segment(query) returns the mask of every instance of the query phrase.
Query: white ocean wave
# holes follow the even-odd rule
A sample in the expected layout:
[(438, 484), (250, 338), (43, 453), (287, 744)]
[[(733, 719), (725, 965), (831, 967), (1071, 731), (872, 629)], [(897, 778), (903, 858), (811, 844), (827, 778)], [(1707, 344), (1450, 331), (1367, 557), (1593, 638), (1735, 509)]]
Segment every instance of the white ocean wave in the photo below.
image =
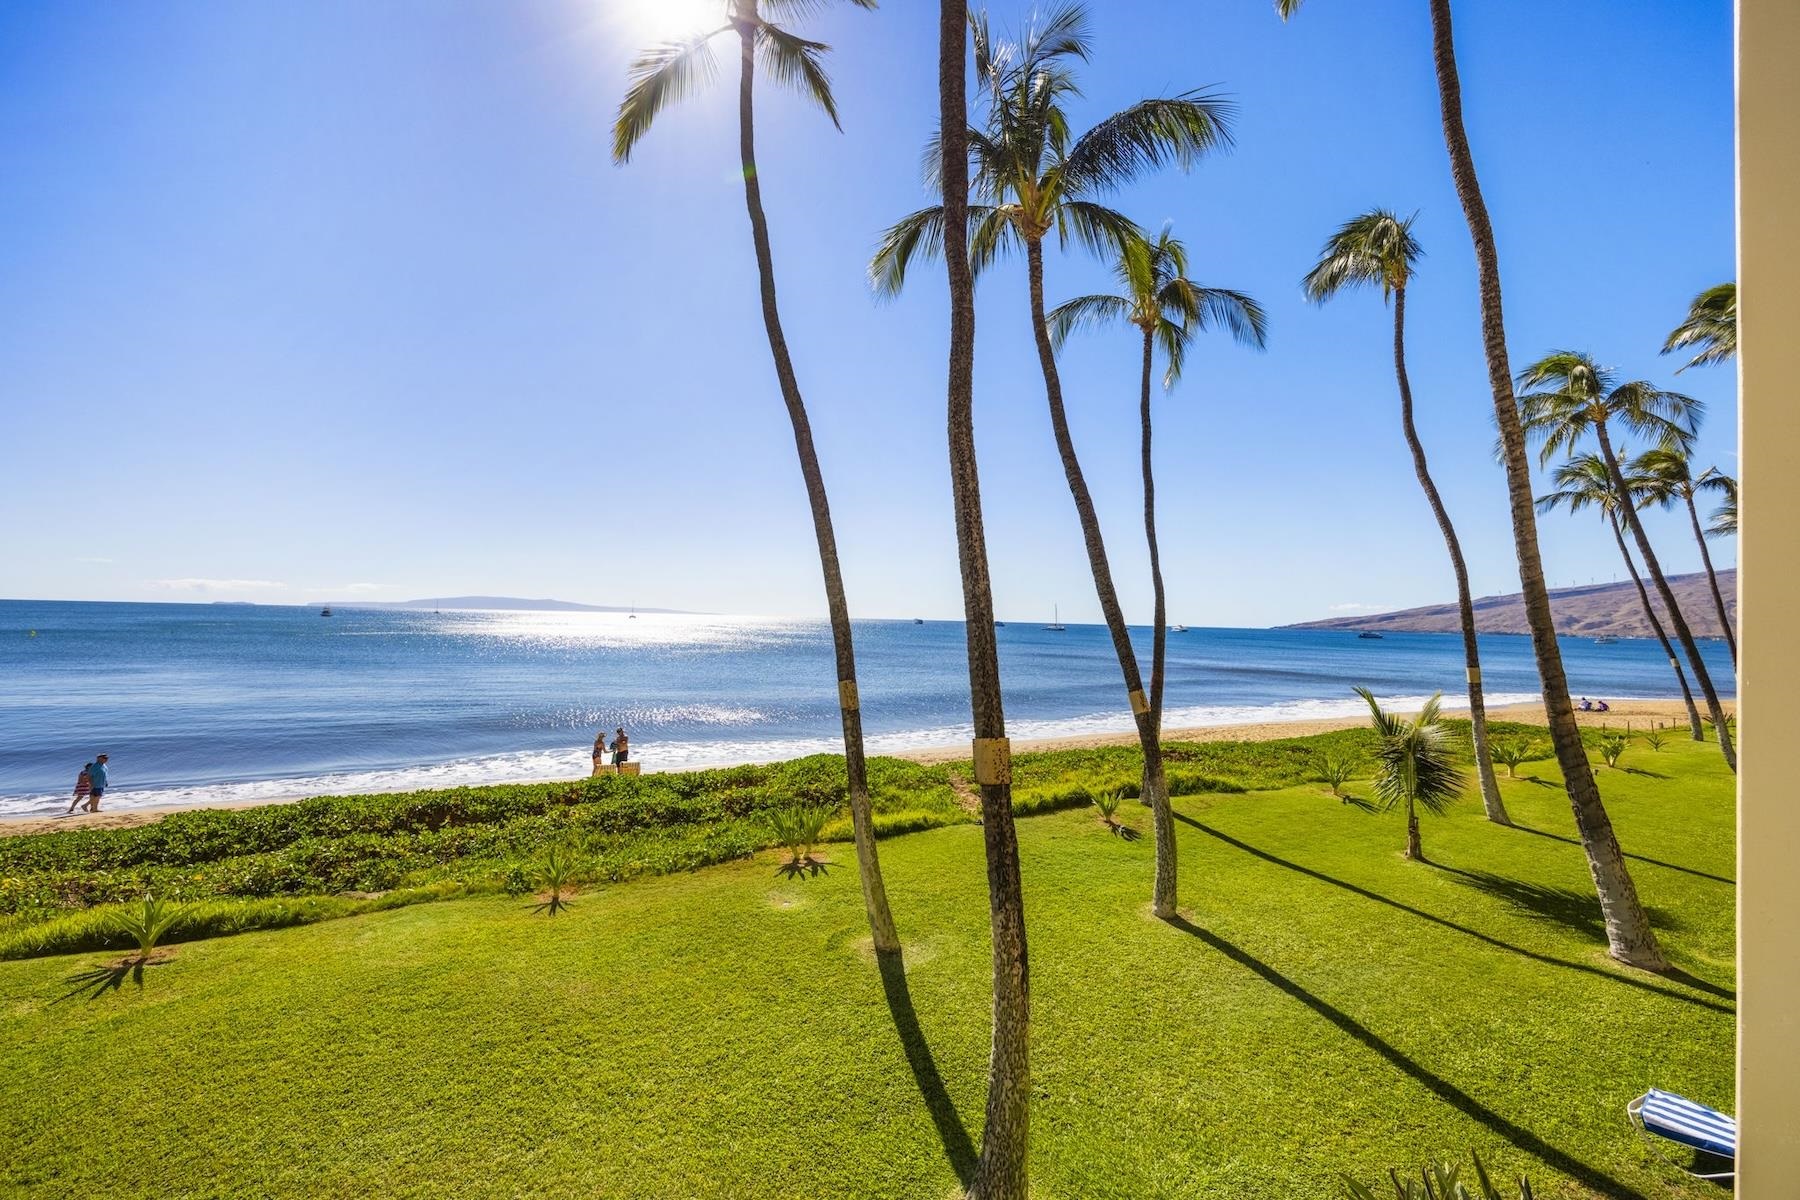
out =
[[(273, 803), (311, 796), (379, 793), (582, 778), (590, 771), (590, 747), (585, 744), (566, 748), (514, 752), (463, 758), (442, 763), (359, 770), (213, 784), (135, 789), (122, 782), (107, 793), (106, 807), (113, 810)], [(836, 734), (805, 738), (726, 738), (635, 743), (634, 749), (646, 771), (670, 771), (778, 761), (819, 753), (841, 753), (842, 741)], [(1307, 699), (1263, 705), (1193, 706), (1166, 710), (1163, 724), (1169, 729), (1294, 722), (1360, 716), (1367, 711), (1362, 700), (1352, 699)], [(1128, 712), (1108, 711), (1067, 718), (1009, 721), (1009, 736), (1026, 740), (1130, 733), (1134, 727)], [(871, 754), (890, 754), (959, 745), (972, 738), (972, 726), (966, 723), (868, 735), (864, 744)], [(0, 817), (45, 816), (67, 809), (66, 793), (0, 797)], [(1379, 697), (1383, 705), (1403, 712), (1416, 710), (1429, 697), (1409, 694)], [(723, 709), (712, 714), (714, 724), (746, 724), (756, 715), (750, 710)], [(1537, 701), (1538, 693), (1490, 693), (1490, 706)], [(1467, 708), (1467, 696), (1447, 696), (1446, 708)]]

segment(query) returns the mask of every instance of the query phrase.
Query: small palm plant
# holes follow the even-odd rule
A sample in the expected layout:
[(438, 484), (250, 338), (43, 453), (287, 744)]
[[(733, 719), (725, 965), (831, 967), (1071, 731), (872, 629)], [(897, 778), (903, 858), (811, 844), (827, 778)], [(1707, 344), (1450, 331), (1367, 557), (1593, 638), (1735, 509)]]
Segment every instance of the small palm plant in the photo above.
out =
[[(1493, 1182), (1478, 1155), (1474, 1155), (1474, 1186), (1462, 1180), (1460, 1164), (1441, 1161), (1421, 1166), (1418, 1180), (1403, 1176), (1397, 1171), (1389, 1170), (1389, 1178), (1395, 1200), (1507, 1200)], [(1377, 1193), (1355, 1180), (1344, 1175), (1345, 1195), (1351, 1200), (1378, 1200)], [(1533, 1200), (1534, 1194), (1527, 1177), (1518, 1178), (1518, 1200)]]
[(812, 857), (812, 850), (820, 840), (830, 815), (828, 810), (821, 806), (796, 802), (772, 811), (768, 816), (776, 839), (790, 851), (790, 860), (779, 868), (780, 873), (791, 875), (820, 873), (825, 864)]
[(1123, 792), (1120, 788), (1097, 793), (1092, 800), (1102, 822), (1115, 832), (1118, 827), (1116, 815), (1123, 800)]
[(1640, 736), (1646, 745), (1654, 752), (1660, 752), (1666, 739), (1665, 734), (1659, 729), (1650, 729), (1643, 732)]
[(147, 961), (157, 948), (159, 941), (183, 911), (183, 907), (167, 900), (147, 893), (138, 905), (124, 909), (115, 920), (115, 928), (138, 943), (138, 959)]
[(1382, 709), (1370, 690), (1360, 687), (1354, 689), (1370, 706), (1372, 722), (1381, 739), (1373, 790), (1385, 809), (1405, 804), (1407, 816), (1406, 858), (1423, 861), (1417, 809), (1422, 808), (1439, 815), (1464, 792), (1465, 780), (1454, 760), (1451, 738), (1440, 722), (1441, 693), (1431, 696), (1416, 719), (1409, 722)]
[(1608, 767), (1617, 768), (1618, 763), (1628, 744), (1627, 738), (1619, 734), (1611, 734), (1601, 738), (1599, 744), (1599, 750), (1604, 761)]
[(1333, 796), (1348, 801), (1343, 787), (1361, 766), (1360, 756), (1348, 751), (1325, 750), (1318, 753), (1316, 759), (1319, 781), (1327, 783)]
[(587, 865), (571, 846), (552, 845), (536, 865), (532, 878), (541, 901), (532, 907), (532, 912), (540, 912), (552, 917), (573, 904), (567, 897), (576, 890), (578, 873)]
[(1515, 740), (1495, 744), (1492, 753), (1493, 759), (1507, 768), (1509, 778), (1517, 778), (1517, 767), (1523, 763), (1532, 760), (1533, 752), (1525, 743)]

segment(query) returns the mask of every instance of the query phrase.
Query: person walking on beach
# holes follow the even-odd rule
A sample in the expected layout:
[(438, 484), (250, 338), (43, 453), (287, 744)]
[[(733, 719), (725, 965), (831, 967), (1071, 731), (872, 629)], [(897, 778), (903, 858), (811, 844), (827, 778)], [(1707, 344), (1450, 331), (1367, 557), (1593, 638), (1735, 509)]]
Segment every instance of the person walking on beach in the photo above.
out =
[(81, 769), (78, 775), (71, 804), (65, 815), (73, 815), (78, 807), (88, 802), (91, 791), (91, 771), (94, 763), (90, 762)]
[(629, 751), (629, 738), (623, 727), (618, 727), (611, 748), (614, 754), (613, 762), (615, 766), (622, 765), (628, 761)]
[(108, 783), (107, 770), (108, 755), (103, 753), (98, 755), (88, 769), (90, 784), (90, 795), (85, 811), (92, 813), (99, 812), (100, 803)]

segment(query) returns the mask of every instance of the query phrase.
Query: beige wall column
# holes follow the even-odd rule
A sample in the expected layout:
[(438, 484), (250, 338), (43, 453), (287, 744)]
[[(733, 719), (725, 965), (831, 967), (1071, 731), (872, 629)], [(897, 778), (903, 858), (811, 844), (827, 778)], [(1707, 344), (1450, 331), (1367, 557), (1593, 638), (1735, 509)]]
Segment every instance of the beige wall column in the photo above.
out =
[(1738, 1113), (1740, 1121), (1739, 1195), (1748, 1200), (1773, 1200), (1800, 1195), (1800, 780), (1793, 756), (1792, 732), (1800, 727), (1800, 488), (1800, 241), (1800, 1), (1738, 0), (1738, 125), (1741, 477), (1750, 498), (1740, 529), (1741, 699), (1746, 712), (1739, 784), (1738, 952), (1739, 966)]

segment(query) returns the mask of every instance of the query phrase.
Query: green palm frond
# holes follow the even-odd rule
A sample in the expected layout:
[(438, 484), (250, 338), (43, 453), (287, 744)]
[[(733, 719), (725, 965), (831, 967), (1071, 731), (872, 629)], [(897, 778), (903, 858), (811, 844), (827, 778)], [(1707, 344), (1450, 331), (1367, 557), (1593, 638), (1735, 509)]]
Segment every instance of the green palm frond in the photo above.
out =
[(1411, 231), (1416, 215), (1403, 218), (1387, 209), (1372, 209), (1342, 224), (1324, 244), (1319, 260), (1303, 279), (1302, 287), (1308, 299), (1320, 305), (1344, 289), (1362, 286), (1379, 286), (1385, 296), (1409, 283), (1422, 250)]
[(821, 14), (834, 3), (847, 3), (867, 11), (875, 11), (878, 7), (878, 0), (759, 0), (759, 10), (764, 16), (772, 19), (789, 21), (807, 19)]
[(1057, 228), (1060, 241), (1065, 244), (1071, 235), (1087, 249), (1097, 254), (1119, 253), (1132, 239), (1144, 237), (1140, 228), (1127, 217), (1113, 209), (1090, 201), (1066, 200), (1056, 208)]
[(765, 21), (757, 27), (756, 46), (758, 59), (766, 73), (774, 80), (801, 93), (820, 107), (841, 132), (841, 128), (829, 79), (823, 68), (822, 57), (829, 49), (828, 45), (799, 37)]
[(1278, 15), (1284, 21), (1290, 19), (1301, 7), (1305, 0), (1275, 0), (1275, 8)]
[[(877, 296), (894, 297), (903, 289), (907, 272), (915, 259), (936, 260), (943, 252), (944, 216), (942, 206), (931, 206), (909, 214), (883, 232), (866, 272)], [(971, 204), (969, 208), (971, 259), (991, 260), (998, 247), (989, 244), (997, 239), (1004, 241), (1004, 221), (997, 221), (997, 212), (990, 206)], [(992, 230), (996, 223), (1003, 228), (998, 235)]]
[(1102, 121), (1075, 141), (1062, 168), (1066, 187), (1071, 195), (1096, 194), (1116, 189), (1145, 172), (1171, 162), (1186, 170), (1198, 156), (1232, 145), (1231, 125), (1236, 105), (1216, 93), (1198, 89), (1175, 97), (1144, 100)]
[(1377, 769), (1373, 790), (1385, 809), (1410, 802), (1434, 814), (1441, 814), (1464, 793), (1466, 782), (1461, 768), (1457, 765), (1451, 739), (1440, 718), (1441, 694), (1432, 696), (1416, 719), (1408, 721), (1383, 710), (1368, 688), (1354, 689), (1370, 705), (1372, 724), (1383, 740), (1376, 754)]
[(612, 154), (616, 163), (628, 162), (633, 149), (662, 110), (710, 84), (717, 76), (717, 63), (708, 44), (712, 38), (730, 29), (726, 26), (682, 40), (665, 42), (639, 53), (630, 66), (628, 88), (615, 119)]
[(1247, 294), (1236, 290), (1193, 285), (1187, 287), (1193, 298), (1195, 328), (1200, 331), (1221, 327), (1239, 342), (1260, 349), (1266, 348), (1267, 316), (1260, 304)]
[(1057, 6), (1041, 16), (1028, 31), (1020, 47), (1022, 61), (1027, 64), (1048, 64), (1062, 58), (1089, 59), (1092, 47), (1091, 31), (1085, 6), (1073, 2)]
[(1570, 453), (1600, 423), (1613, 423), (1664, 448), (1684, 451), (1690, 446), (1705, 410), (1702, 402), (1692, 397), (1662, 389), (1642, 379), (1619, 383), (1615, 373), (1584, 353), (1564, 350), (1552, 353), (1519, 373), (1519, 387), (1542, 389), (1518, 395), (1520, 418), (1527, 438), (1540, 444), (1540, 460), (1547, 463), (1561, 454)]
[(1721, 475), (1721, 482), (1724, 488), (1724, 498), (1711, 517), (1710, 523), (1706, 531), (1708, 537), (1720, 537), (1737, 535), (1738, 530), (1739, 487), (1736, 481)]
[(1098, 294), (1076, 297), (1059, 305), (1047, 313), (1047, 321), (1054, 349), (1060, 351), (1071, 333), (1097, 328), (1107, 325), (1131, 321), (1134, 311), (1130, 302), (1122, 297)]
[(1735, 357), (1737, 352), (1737, 293), (1735, 281), (1708, 288), (1694, 298), (1684, 319), (1669, 335), (1661, 352), (1667, 354), (1696, 347), (1698, 351), (1677, 373), (1690, 367), (1722, 363)]

